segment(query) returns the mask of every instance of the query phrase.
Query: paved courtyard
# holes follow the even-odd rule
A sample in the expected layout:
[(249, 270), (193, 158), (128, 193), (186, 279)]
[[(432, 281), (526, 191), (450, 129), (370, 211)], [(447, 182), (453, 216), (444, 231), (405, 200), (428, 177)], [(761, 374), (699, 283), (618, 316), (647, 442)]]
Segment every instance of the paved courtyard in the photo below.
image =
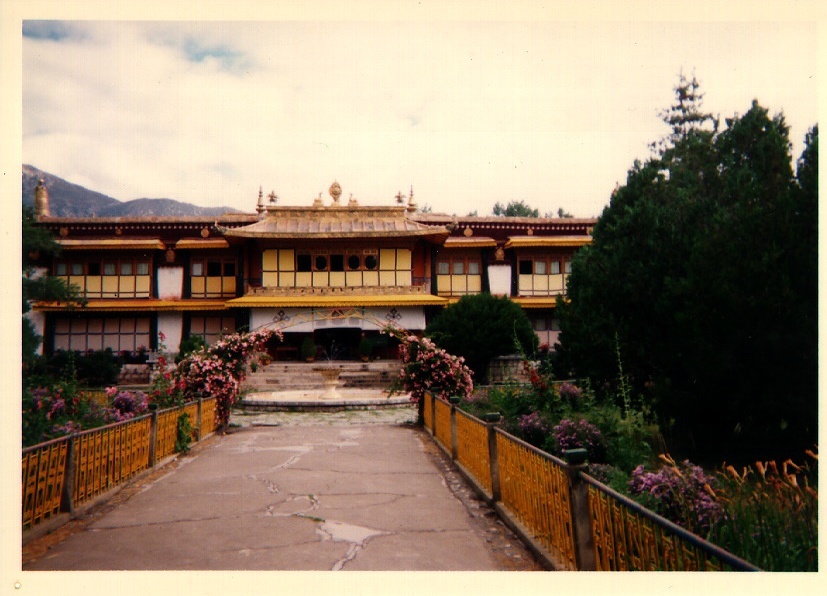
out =
[(540, 570), (524, 546), (471, 491), (425, 433), (412, 425), (417, 411), (408, 407), (327, 413), (233, 413), (231, 433), (210, 438), (172, 464), (139, 481), (107, 505), (76, 522), (73, 530), (35, 541), (24, 550), (23, 570)]

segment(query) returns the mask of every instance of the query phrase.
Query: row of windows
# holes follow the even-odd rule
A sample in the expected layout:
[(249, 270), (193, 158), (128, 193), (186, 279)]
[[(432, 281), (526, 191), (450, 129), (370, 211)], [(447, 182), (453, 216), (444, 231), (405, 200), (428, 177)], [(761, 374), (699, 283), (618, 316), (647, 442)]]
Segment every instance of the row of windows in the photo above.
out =
[[(150, 346), (150, 336), (151, 322), (149, 316), (125, 317), (118, 316), (102, 317), (59, 317), (55, 319), (54, 336), (54, 350), (77, 351), (100, 350), (109, 348), (115, 353), (124, 351), (133, 352)], [(236, 323), (234, 315), (218, 314), (192, 315), (190, 322), (190, 335), (200, 336), (207, 344), (211, 344), (225, 335), (234, 333)]]
[(561, 273), (561, 263), (562, 265), (562, 273), (571, 274), (571, 260), (568, 259), (564, 260), (558, 257), (535, 257), (531, 259), (520, 259), (518, 263), (519, 274), (524, 275), (557, 275)]
[(479, 259), (462, 257), (454, 257), (450, 258), (443, 258), (437, 262), (437, 275), (480, 275), (481, 267), (481, 263)]
[(208, 344), (212, 344), (223, 336), (234, 333), (236, 323), (234, 315), (220, 314), (214, 315), (192, 315), (190, 319), (190, 335), (196, 335), (201, 337)]
[(560, 331), (559, 319), (555, 317), (532, 317), (531, 320), (533, 329), (536, 331)]
[(300, 253), (296, 255), (296, 271), (301, 272), (320, 271), (341, 272), (345, 271), (345, 265), (348, 271), (356, 271), (363, 270), (372, 271), (377, 269), (378, 265), (378, 258), (376, 254), (339, 254), (335, 253), (323, 254)]
[[(119, 259), (99, 261), (71, 261), (62, 260), (55, 263), (54, 274), (58, 276), (77, 276), (149, 275), (150, 261), (145, 259)], [(299, 272), (322, 271), (342, 272), (340, 271), (376, 270), (378, 266), (378, 258), (376, 254), (300, 253), (296, 257), (294, 270)], [(531, 259), (520, 259), (518, 265), (520, 275), (556, 275), (562, 272), (568, 275), (571, 271), (571, 260), (558, 258), (535, 257)], [(235, 277), (237, 268), (235, 258), (206, 258), (193, 260), (190, 268), (192, 277)], [(480, 275), (480, 259), (459, 257), (438, 260), (437, 265), (437, 275)]]
[(236, 277), (236, 259), (231, 257), (225, 258), (218, 258), (205, 258), (195, 259), (191, 261), (190, 271), (193, 277)]
[(405, 248), (384, 248), (380, 249), (346, 250), (320, 250), (266, 249), (262, 255), (262, 284), (266, 287), (292, 288), (297, 287), (343, 287), (388, 286), (407, 286), (411, 284), (412, 270), (412, 250)]
[(341, 272), (389, 270), (411, 270), (411, 249), (390, 249), (372, 249), (341, 251), (337, 250), (316, 250), (268, 249), (262, 252), (262, 270), (266, 272)]
[(140, 347), (148, 347), (150, 343), (150, 319), (147, 315), (143, 317), (98, 317), (58, 318), (55, 323), (54, 349), (75, 351), (100, 350), (110, 348), (114, 352), (128, 351), (133, 353)]
[(121, 259), (107, 260), (59, 260), (54, 263), (54, 276), (81, 276), (85, 275), (92, 276), (110, 276), (149, 275), (150, 263), (149, 259)]

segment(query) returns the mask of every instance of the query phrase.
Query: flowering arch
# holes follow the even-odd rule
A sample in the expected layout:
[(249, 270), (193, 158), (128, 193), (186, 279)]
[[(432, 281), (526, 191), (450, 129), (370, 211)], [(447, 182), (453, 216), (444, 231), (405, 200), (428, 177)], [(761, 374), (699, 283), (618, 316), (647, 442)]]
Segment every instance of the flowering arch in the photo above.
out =
[(238, 400), (242, 381), (246, 377), (248, 359), (257, 352), (262, 351), (269, 340), (274, 337), (283, 338), (281, 331), (269, 328), (261, 328), (256, 331), (225, 336), (211, 345), (191, 354), (182, 360), (172, 373), (171, 383), (180, 391), (184, 401), (210, 397), (216, 397), (216, 414), (218, 425), (224, 426), (228, 425), (231, 406)]

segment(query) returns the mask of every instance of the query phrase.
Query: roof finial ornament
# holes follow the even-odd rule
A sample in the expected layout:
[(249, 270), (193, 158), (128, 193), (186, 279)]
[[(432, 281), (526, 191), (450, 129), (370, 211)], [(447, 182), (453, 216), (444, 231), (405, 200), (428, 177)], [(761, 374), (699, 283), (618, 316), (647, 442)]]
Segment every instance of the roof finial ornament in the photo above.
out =
[(277, 202), (279, 198), (273, 190), (271, 190), (271, 192), (268, 196), (270, 203), (274, 203), (273, 204), (277, 203)]
[(333, 199), (334, 203), (337, 204), (339, 203), (339, 199), (342, 193), (341, 188), (338, 182), (334, 181), (332, 185), (331, 185), (329, 189), (329, 193)]
[(50, 213), (49, 198), (48, 191), (44, 183), (44, 179), (40, 178), (35, 189), (35, 214), (38, 218), (43, 217), (49, 217)]
[(405, 198), (404, 194), (403, 196), (400, 190), (397, 195), (395, 197), (397, 203), (401, 205), (402, 204), (404, 203)]
[(416, 211), (416, 205), (413, 198), (414, 194), (412, 185), (411, 184), (410, 193), (410, 194), (408, 198), (408, 202), (407, 211), (412, 213)]
[(258, 196), (258, 200), (256, 208), (256, 212), (260, 214), (265, 210), (263, 196), (263, 189), (261, 185), (259, 191)]

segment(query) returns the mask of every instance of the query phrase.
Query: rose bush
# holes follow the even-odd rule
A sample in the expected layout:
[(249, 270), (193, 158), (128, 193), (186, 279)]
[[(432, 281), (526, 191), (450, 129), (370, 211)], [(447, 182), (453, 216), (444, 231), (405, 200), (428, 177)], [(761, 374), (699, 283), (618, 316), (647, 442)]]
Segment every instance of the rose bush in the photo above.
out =
[(390, 331), (400, 340), (400, 351), (402, 359), (402, 367), (394, 385), (395, 389), (401, 389), (410, 392), (412, 401), (419, 403), (427, 392), (432, 392), (439, 397), (459, 396), (468, 399), (473, 391), (472, 371), (464, 364), (464, 358), (452, 355), (436, 346), (432, 340), (394, 330)]
[(184, 401), (210, 397), (216, 397), (216, 415), (219, 426), (228, 425), (231, 407), (237, 400), (240, 392), (241, 384), (247, 373), (247, 362), (256, 352), (263, 351), (268, 341), (275, 337), (282, 341), (283, 337), (280, 331), (266, 328), (247, 333), (237, 333), (223, 337), (209, 347), (205, 347), (188, 355), (173, 369), (169, 381), (179, 390)]

